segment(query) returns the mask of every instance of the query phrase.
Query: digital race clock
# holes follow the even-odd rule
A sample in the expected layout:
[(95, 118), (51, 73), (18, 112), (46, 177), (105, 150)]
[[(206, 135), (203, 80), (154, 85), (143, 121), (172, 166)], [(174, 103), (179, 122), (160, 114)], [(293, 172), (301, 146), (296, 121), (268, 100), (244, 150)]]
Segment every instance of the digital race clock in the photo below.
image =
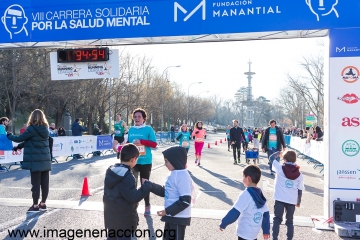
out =
[(85, 62), (104, 61), (108, 61), (109, 59), (109, 48), (105, 47), (106, 48), (95, 48), (73, 49), (62, 49), (57, 51), (57, 55), (58, 63), (73, 62)]

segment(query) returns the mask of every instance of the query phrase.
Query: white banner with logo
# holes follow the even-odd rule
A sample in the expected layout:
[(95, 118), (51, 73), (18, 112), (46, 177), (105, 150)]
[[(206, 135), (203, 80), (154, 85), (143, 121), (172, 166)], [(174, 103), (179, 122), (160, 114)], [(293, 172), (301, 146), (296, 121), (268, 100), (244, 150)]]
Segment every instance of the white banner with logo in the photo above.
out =
[[(110, 149), (112, 148), (112, 139), (110, 135), (92, 136), (83, 136), (77, 136), (79, 137), (72, 136), (58, 137), (54, 137), (53, 148), (53, 157), (60, 156), (69, 156), (75, 154), (80, 154), (89, 153), (95, 151), (100, 151)], [(4, 151), (0, 150), (0, 164), (19, 162), (23, 160), (23, 149), (16, 152), (12, 151)], [(13, 142), (13, 146), (17, 146), (19, 143)]]
[(80, 62), (58, 63), (57, 60), (57, 52), (50, 52), (51, 72), (51, 80), (71, 80), (86, 79), (109, 78), (119, 78), (119, 50), (115, 49), (110, 49), (109, 57), (109, 61), (99, 62)]
[(321, 163), (325, 164), (324, 149), (324, 142), (320, 141), (311, 141), (308, 143), (306, 143), (306, 139), (302, 139), (298, 137), (291, 137), (290, 142), (290, 147), (291, 147), (297, 150), (305, 155), (314, 159)]
[[(325, 108), (325, 117), (328, 117), (328, 125), (325, 131), (325, 137), (328, 131), (329, 149), (329, 163), (326, 169), (325, 176), (324, 197), (329, 204), (328, 213), (326, 208), (324, 214), (331, 218), (333, 210), (333, 201), (339, 198), (344, 201), (355, 201), (359, 198), (360, 184), (360, 145), (360, 120), (360, 105), (359, 101), (360, 91), (360, 82), (359, 78), (360, 72), (360, 55), (359, 46), (360, 28), (352, 29), (330, 29), (330, 36), (329, 78), (324, 78), (328, 86), (328, 94), (325, 98), (329, 103)], [(324, 88), (324, 92), (327, 92), (327, 88)]]

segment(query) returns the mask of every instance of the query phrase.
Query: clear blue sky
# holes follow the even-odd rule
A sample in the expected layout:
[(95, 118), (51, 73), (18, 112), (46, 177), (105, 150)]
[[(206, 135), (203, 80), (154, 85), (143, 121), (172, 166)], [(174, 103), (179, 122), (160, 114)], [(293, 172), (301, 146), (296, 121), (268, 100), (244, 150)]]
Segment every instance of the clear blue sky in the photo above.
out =
[(202, 81), (201, 89), (195, 88), (193, 85), (190, 89), (190, 95), (197, 95), (201, 91), (211, 91), (208, 93), (203, 93), (201, 97), (208, 97), (212, 95), (217, 94), (226, 99), (233, 99), (236, 90), (243, 86), (247, 86), (247, 79), (243, 72), (248, 72), (248, 61), (251, 60), (252, 64), (252, 71), (256, 73), (252, 81), (253, 93), (254, 97), (263, 96), (271, 100), (278, 96), (279, 92), (279, 88), (286, 85), (286, 74), (288, 72), (294, 76), (304, 74), (299, 64), (303, 57), (319, 54), (324, 49), (316, 43), (320, 40), (327, 42), (327, 38), (311, 38), (307, 39), (267, 40), (210, 43), (173, 44), (151, 45), (126, 46), (125, 50), (133, 55), (136, 55), (140, 57), (145, 56), (152, 59), (152, 65), (157, 68), (160, 75), (166, 67), (174, 65), (181, 65), (181, 68), (169, 68), (170, 80), (181, 84), (187, 94), (188, 86), (193, 82)]

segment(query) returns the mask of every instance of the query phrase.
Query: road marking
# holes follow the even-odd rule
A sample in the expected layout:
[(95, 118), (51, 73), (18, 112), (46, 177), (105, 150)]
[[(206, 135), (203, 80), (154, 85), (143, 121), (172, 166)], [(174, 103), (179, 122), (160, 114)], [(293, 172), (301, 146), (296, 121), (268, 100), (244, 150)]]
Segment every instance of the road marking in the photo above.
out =
[[(78, 210), (99, 211), (103, 211), (103, 202), (86, 201), (86, 198), (83, 198), (78, 201), (66, 200), (47, 200), (47, 207), (50, 209), (69, 209)], [(195, 218), (199, 218), (221, 220), (228, 212), (228, 210), (207, 209), (193, 208), (191, 210), (191, 217)], [(20, 207), (29, 206), (29, 202), (32, 202), (32, 199), (5, 198), (0, 198), (0, 206), (16, 206)], [(294, 216), (294, 225), (309, 226), (313, 227), (312, 221), (310, 217)], [(157, 215), (157, 211), (163, 210), (165, 206), (160, 206), (152, 205), (151, 208), (154, 211), (151, 211), (153, 215)], [(144, 205), (140, 205), (138, 208), (138, 213), (141, 214), (143, 213)], [(271, 213), (271, 217), (274, 217)], [(200, 192), (198, 196), (202, 193)], [(9, 221), (14, 221), (13, 219)]]

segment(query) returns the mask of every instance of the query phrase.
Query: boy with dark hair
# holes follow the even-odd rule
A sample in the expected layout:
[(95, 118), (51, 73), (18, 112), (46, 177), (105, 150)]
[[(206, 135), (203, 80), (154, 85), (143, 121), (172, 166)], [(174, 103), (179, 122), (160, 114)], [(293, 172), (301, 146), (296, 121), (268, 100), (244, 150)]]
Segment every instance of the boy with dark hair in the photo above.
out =
[(280, 225), (283, 219), (284, 210), (286, 210), (286, 221), (285, 225), (287, 226), (287, 239), (289, 240), (293, 239), (294, 232), (293, 219), (294, 214), (295, 210), (295, 206), (300, 207), (302, 192), (304, 188), (303, 176), (299, 170), (300, 167), (296, 165), (296, 159), (297, 157), (295, 151), (288, 151), (283, 154), (284, 164), (282, 165), (277, 161), (274, 160), (272, 164), (275, 170), (276, 174), (274, 185), (275, 187), (274, 194), (275, 206), (274, 204), (273, 233), (273, 239), (276, 240), (278, 239)]
[(104, 219), (105, 227), (108, 232), (108, 240), (128, 239), (130, 240), (132, 235), (137, 228), (139, 220), (137, 210), (138, 202), (150, 193), (152, 185), (148, 183), (143, 184), (140, 189), (136, 189), (135, 184), (135, 179), (130, 169), (136, 165), (139, 154), (138, 148), (133, 144), (130, 143), (123, 146), (120, 155), (121, 163), (109, 167), (106, 172), (104, 184), (104, 193), (103, 197), (104, 209)]
[(254, 165), (248, 165), (243, 171), (243, 184), (247, 187), (246, 190), (241, 193), (233, 207), (222, 220), (220, 226), (220, 230), (222, 231), (230, 224), (238, 220), (237, 228), (237, 232), (238, 240), (242, 240), (244, 239), (249, 240), (256, 239), (261, 227), (263, 231), (263, 235), (264, 239), (270, 239), (270, 217), (268, 209), (266, 205), (266, 199), (263, 195), (261, 189), (256, 186), (260, 180), (261, 176), (261, 171), (258, 166)]
[[(165, 209), (157, 212), (158, 215), (162, 217), (161, 221), (165, 222), (164, 233), (164, 240), (168, 240), (172, 239), (181, 240), (185, 240), (185, 227), (190, 225), (191, 217), (191, 205), (193, 185), (191, 177), (189, 173), (186, 169), (187, 159), (187, 153), (184, 147), (176, 146), (178, 147), (172, 147), (164, 151), (163, 152), (166, 167), (167, 167), (170, 172), (165, 183), (165, 187), (154, 183), (152, 183), (152, 188), (151, 192), (157, 195), (165, 198)], [(145, 179), (142, 179), (143, 182), (150, 182)]]

